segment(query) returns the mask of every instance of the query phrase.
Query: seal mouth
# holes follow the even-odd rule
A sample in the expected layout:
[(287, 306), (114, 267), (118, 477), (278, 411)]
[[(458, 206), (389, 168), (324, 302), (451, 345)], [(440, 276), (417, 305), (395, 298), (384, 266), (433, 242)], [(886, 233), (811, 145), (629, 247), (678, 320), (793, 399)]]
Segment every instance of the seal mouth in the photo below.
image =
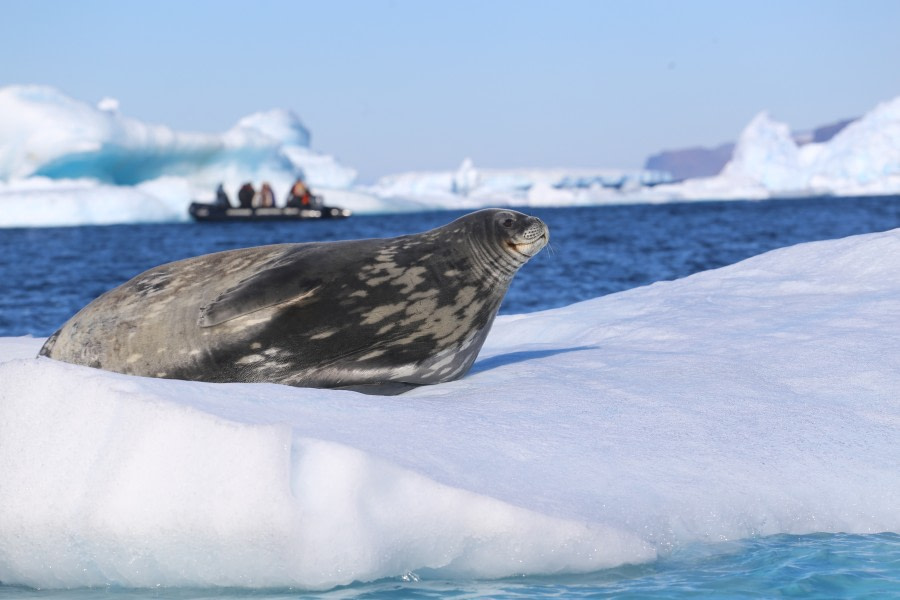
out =
[(536, 239), (527, 242), (517, 243), (510, 241), (506, 241), (506, 245), (515, 253), (520, 255), (528, 259), (532, 257), (536, 254), (546, 245), (547, 239), (546, 232)]

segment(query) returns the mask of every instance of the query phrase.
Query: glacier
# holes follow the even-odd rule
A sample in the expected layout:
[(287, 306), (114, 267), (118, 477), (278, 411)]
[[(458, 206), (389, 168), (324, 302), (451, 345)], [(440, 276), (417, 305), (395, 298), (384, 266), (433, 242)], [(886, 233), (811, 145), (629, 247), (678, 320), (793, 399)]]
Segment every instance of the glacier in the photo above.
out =
[(214, 384), (130, 377), (35, 357), (43, 339), (0, 337), (0, 582), (44, 588), (116, 585), (141, 588), (165, 586), (323, 589), (386, 577), (491, 578), (527, 574), (582, 573), (626, 563), (646, 563), (683, 547), (781, 533), (900, 532), (900, 403), (900, 230), (782, 248), (730, 266), (541, 312), (498, 317), (472, 372), (461, 380), (388, 397), (264, 384)]
[(233, 199), (241, 183), (269, 181), (281, 202), (294, 179), (301, 173), (325, 202), (361, 213), (388, 213), (442, 209), (474, 209), (489, 206), (563, 206), (822, 196), (900, 195), (900, 98), (880, 104), (826, 142), (798, 145), (787, 126), (763, 112), (752, 119), (740, 136), (732, 159), (718, 176), (674, 182), (667, 173), (622, 168), (539, 168), (497, 169), (478, 167), (468, 158), (455, 170), (393, 174), (367, 185), (357, 182), (356, 171), (329, 155), (312, 150), (310, 132), (293, 111), (275, 109), (246, 116), (223, 134), (179, 132), (162, 125), (151, 125), (123, 115), (117, 101), (106, 97), (96, 106), (77, 101), (50, 87), (15, 85), (0, 89), (0, 227), (52, 226), (188, 220), (187, 207), (192, 200), (211, 201), (218, 183), (223, 183)]

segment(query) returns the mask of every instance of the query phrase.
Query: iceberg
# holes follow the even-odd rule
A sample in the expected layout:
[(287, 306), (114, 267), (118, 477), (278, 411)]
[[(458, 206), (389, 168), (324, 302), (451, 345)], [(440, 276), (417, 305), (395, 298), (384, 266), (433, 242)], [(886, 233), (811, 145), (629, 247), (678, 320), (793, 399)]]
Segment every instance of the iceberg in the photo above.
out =
[(124, 116), (115, 98), (103, 98), (96, 107), (78, 102), (47, 86), (9, 86), (0, 90), (0, 227), (17, 227), (173, 221), (186, 221), (191, 200), (212, 201), (216, 185), (222, 181), (233, 198), (242, 182), (270, 182), (281, 202), (294, 179), (301, 174), (326, 203), (361, 213), (389, 213), (446, 209), (475, 209), (491, 206), (573, 206), (816, 196), (900, 195), (900, 97), (878, 106), (827, 141), (798, 145), (787, 126), (763, 112), (752, 119), (740, 136), (732, 158), (719, 175), (674, 182), (668, 173), (650, 170), (605, 168), (539, 168), (497, 169), (477, 167), (466, 158), (456, 170), (401, 173), (384, 176), (370, 186), (356, 183), (356, 170), (310, 148), (310, 132), (292, 111), (275, 109), (243, 117), (232, 129), (220, 134), (180, 132)]
[(233, 197), (241, 183), (268, 181), (285, 195), (294, 179), (301, 174), (314, 188), (344, 190), (352, 186), (357, 173), (330, 156), (310, 150), (310, 133), (294, 113), (283, 110), (264, 111), (241, 119), (232, 129), (221, 134), (179, 132), (162, 125), (150, 125), (121, 114), (117, 100), (105, 97), (96, 108), (70, 98), (47, 86), (9, 86), (0, 88), (0, 203), (3, 226), (34, 226), (187, 220), (187, 206), (192, 199), (211, 200), (217, 183), (223, 182)]
[(766, 112), (759, 113), (744, 129), (735, 148), (733, 158), (716, 177), (694, 179), (670, 186), (663, 185), (646, 193), (658, 199), (674, 196), (685, 199), (772, 198), (798, 196), (859, 196), (900, 194), (900, 97), (879, 105), (859, 119), (849, 124), (828, 141), (799, 145), (792, 137), (788, 126), (775, 120)]
[(358, 186), (359, 190), (379, 200), (383, 207), (382, 212), (396, 212), (402, 210), (443, 210), (476, 209), (487, 207), (551, 207), (609, 205), (663, 201), (668, 197), (656, 193), (651, 197), (642, 195), (650, 190), (670, 187), (671, 177), (665, 172), (618, 169), (538, 168), (503, 169), (477, 168), (467, 157), (456, 171), (413, 172), (390, 175), (381, 178), (372, 186)]
[(449, 209), (466, 208), (479, 208), (490, 205), (499, 206), (571, 206), (595, 204), (604, 197), (614, 197), (617, 192), (670, 182), (671, 178), (667, 173), (655, 171), (612, 169), (537, 168), (527, 169), (490, 169), (476, 168), (472, 160), (467, 157), (456, 171), (414, 172), (381, 177), (375, 184), (363, 189), (379, 198), (417, 201), (430, 206)]
[(773, 119), (766, 110), (755, 116), (741, 133), (731, 159), (717, 176), (695, 178), (676, 183), (664, 172), (645, 170), (527, 169), (509, 170), (475, 169), (470, 160), (464, 161), (457, 172), (413, 173), (384, 177), (367, 190), (379, 197), (417, 198), (442, 207), (471, 208), (489, 203), (522, 206), (623, 204), (705, 200), (756, 199), (809, 196), (863, 196), (900, 194), (900, 101), (900, 97), (879, 105), (859, 119), (850, 123), (827, 141), (799, 144), (788, 125)]
[(210, 586), (323, 588), (390, 577), (491, 578), (525, 574), (582, 573), (625, 563), (645, 563), (685, 545), (776, 534), (900, 532), (900, 474), (896, 444), (900, 436), (900, 323), (900, 230), (782, 248), (730, 266), (542, 312), (499, 317), (471, 373), (461, 380), (388, 397), (264, 384), (216, 384), (130, 377), (35, 357), (43, 339), (0, 338), (0, 582), (46, 588), (90, 586)]

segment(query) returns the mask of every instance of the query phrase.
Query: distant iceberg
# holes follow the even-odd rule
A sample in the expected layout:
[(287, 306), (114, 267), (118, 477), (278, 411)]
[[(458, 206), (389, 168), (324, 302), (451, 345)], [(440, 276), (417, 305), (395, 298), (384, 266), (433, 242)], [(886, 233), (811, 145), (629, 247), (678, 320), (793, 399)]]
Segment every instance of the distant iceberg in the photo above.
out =
[(528, 205), (587, 205), (706, 200), (755, 199), (810, 196), (859, 196), (900, 194), (900, 101), (899, 97), (877, 107), (858, 120), (850, 123), (826, 142), (798, 143), (787, 124), (776, 121), (765, 111), (754, 117), (741, 134), (732, 157), (719, 175), (675, 182), (664, 172), (642, 170), (588, 169), (477, 169), (467, 159), (456, 172), (414, 173), (384, 177), (368, 190), (378, 196), (425, 200), (431, 204), (472, 208), (489, 202)]
[(105, 97), (96, 107), (72, 99), (47, 86), (9, 86), (0, 89), (0, 223), (6, 226), (186, 220), (186, 207), (192, 199), (211, 199), (216, 185), (221, 182), (234, 194), (241, 183), (268, 181), (285, 195), (295, 177), (302, 174), (314, 189), (349, 189), (356, 180), (356, 171), (339, 163), (335, 158), (310, 150), (310, 133), (294, 113), (277, 109), (245, 117), (224, 134), (182, 133), (161, 125), (151, 125), (122, 115), (117, 100)]
[(598, 203), (598, 199), (613, 197), (639, 189), (671, 182), (671, 176), (664, 172), (640, 170), (567, 168), (495, 169), (476, 168), (471, 159), (466, 158), (456, 171), (414, 172), (383, 177), (365, 191), (379, 197), (414, 200), (446, 208), (475, 208), (492, 205), (542, 206), (565, 205), (589, 205)]
[(828, 141), (799, 145), (792, 136), (788, 126), (775, 120), (766, 112), (759, 113), (744, 129), (735, 148), (732, 159), (717, 177), (692, 179), (672, 186), (660, 186), (644, 193), (650, 199), (695, 199), (766, 198), (831, 195), (836, 196), (900, 195), (900, 96), (891, 101), (880, 104), (861, 118), (849, 124)]
[(900, 471), (897, 466), (900, 431), (900, 230), (783, 248), (731, 266), (542, 312), (499, 317), (471, 373), (460, 380), (378, 399), (348, 391), (292, 388), (273, 384), (218, 384), (132, 377), (35, 357), (43, 339), (0, 337), (0, 582), (44, 588), (210, 586), (323, 588), (412, 574), (423, 578), (464, 579), (593, 571), (625, 563), (647, 562), (689, 546), (778, 534), (900, 532)]
[(731, 160), (719, 176), (674, 182), (666, 172), (631, 169), (538, 168), (484, 169), (467, 159), (455, 170), (390, 174), (367, 186), (356, 184), (356, 170), (310, 148), (310, 132), (293, 112), (279, 109), (248, 115), (223, 134), (179, 132), (162, 125), (151, 125), (123, 115), (117, 100), (104, 97), (96, 107), (72, 99), (45, 85), (0, 87), (0, 227), (94, 224), (187, 220), (187, 207), (192, 200), (212, 200), (216, 185), (222, 182), (233, 197), (241, 183), (269, 181), (281, 202), (294, 179), (301, 174), (328, 204), (343, 206), (359, 213), (385, 213), (442, 209), (475, 209), (487, 206), (567, 206), (822, 195), (880, 195), (900, 193), (900, 98), (880, 105), (826, 142), (798, 145), (787, 126), (761, 112), (743, 130)]

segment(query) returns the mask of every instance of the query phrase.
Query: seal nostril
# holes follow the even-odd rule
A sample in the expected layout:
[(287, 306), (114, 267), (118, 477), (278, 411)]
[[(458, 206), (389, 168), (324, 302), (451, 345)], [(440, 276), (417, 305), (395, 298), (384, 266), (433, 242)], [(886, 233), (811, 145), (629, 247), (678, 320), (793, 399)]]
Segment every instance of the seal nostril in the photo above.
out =
[(539, 238), (544, 235), (543, 231), (543, 227), (537, 224), (533, 224), (527, 228), (523, 234), (523, 236), (526, 240), (531, 241)]

